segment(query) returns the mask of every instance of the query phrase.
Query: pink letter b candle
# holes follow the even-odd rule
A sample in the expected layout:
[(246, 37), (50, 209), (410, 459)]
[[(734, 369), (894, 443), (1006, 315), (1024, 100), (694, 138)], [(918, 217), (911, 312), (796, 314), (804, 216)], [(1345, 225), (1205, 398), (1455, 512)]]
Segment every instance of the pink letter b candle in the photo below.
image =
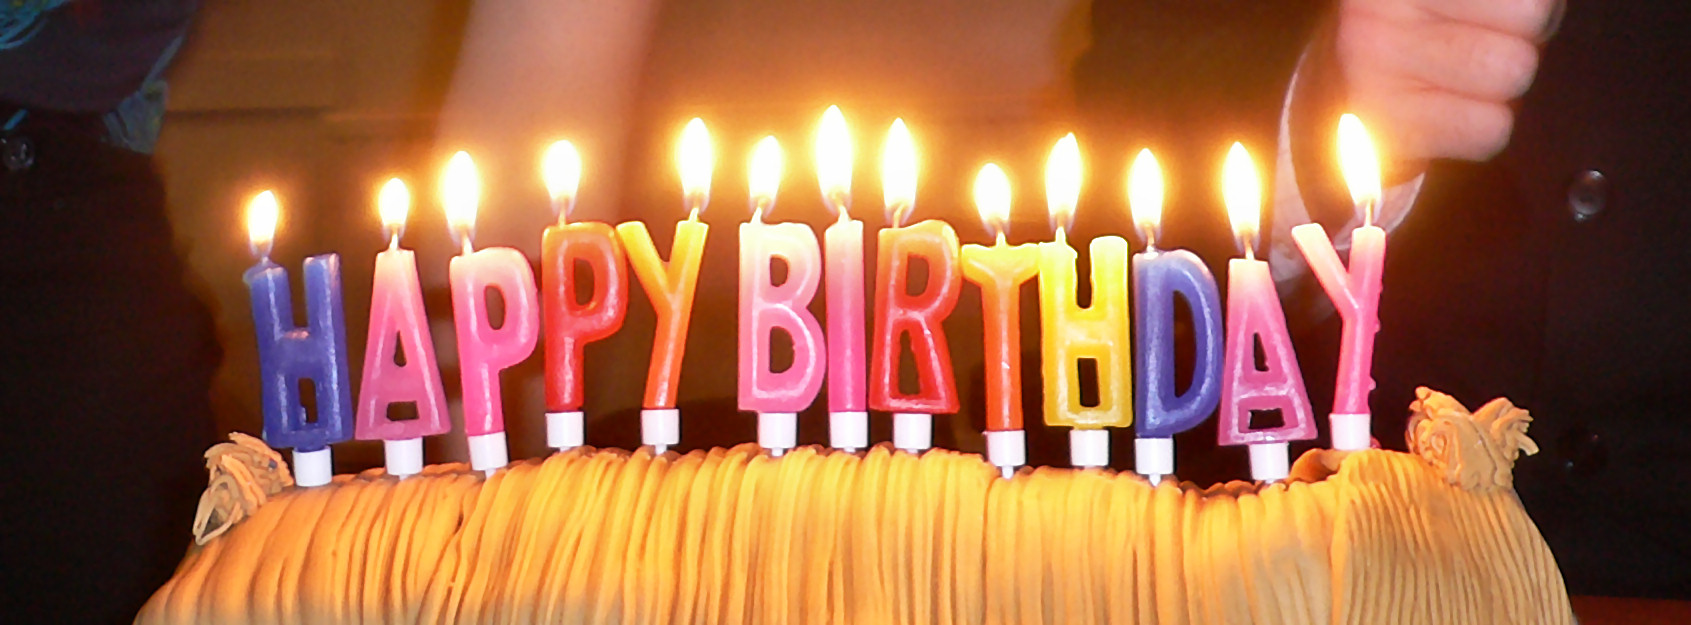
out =
[[(819, 392), (825, 373), (826, 348), (820, 324), (807, 309), (821, 283), (821, 252), (814, 231), (800, 223), (765, 224), (761, 216), (774, 205), (775, 187), (780, 175), (780, 151), (772, 137), (761, 141), (752, 160), (753, 220), (740, 226), (739, 345), (738, 403), (741, 410), (759, 413), (758, 444), (777, 456), (796, 445), (796, 414), (809, 406)], [(773, 370), (772, 337), (777, 330), (791, 339), (793, 353), (791, 365), (781, 371)], [(778, 259), (787, 265), (787, 278), (778, 285), (773, 282), (772, 262)]]
[[(361, 440), (383, 440), (388, 474), (401, 476), (419, 473), (423, 464), (422, 437), (448, 433), (451, 425), (417, 271), (414, 252), (398, 247), (409, 199), (403, 183), (394, 178), (382, 191), (380, 205), (390, 233), (390, 247), (377, 255), (373, 278), (373, 290), (365, 361), (357, 408), (357, 437)], [(393, 420), (388, 417), (390, 404), (413, 404), (417, 418), (408, 420)]]

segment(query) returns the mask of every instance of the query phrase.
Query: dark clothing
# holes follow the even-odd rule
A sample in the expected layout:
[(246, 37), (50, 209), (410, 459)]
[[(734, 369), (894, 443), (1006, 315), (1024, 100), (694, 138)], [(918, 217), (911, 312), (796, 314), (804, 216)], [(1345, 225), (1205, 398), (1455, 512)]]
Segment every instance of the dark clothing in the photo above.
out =
[[(0, 44), (0, 99), (33, 109), (101, 113), (115, 110), (122, 101), (138, 91), (160, 61), (183, 35), (198, 4), (197, 0), (82, 0), (42, 12), (27, 19), (20, 15), (15, 48)], [(24, 8), (0, 7), (0, 13), (30, 10)]]
[(99, 142), (96, 117), (41, 115), (13, 130), (8, 141), (29, 137), (34, 154), (29, 167), (15, 172), (0, 167), (0, 336), (0, 454), (1, 535), (4, 541), (5, 611), (9, 623), (126, 623), (170, 574), (192, 540), (189, 533), (197, 495), (204, 487), (203, 450), (213, 441), (208, 386), (220, 357), (207, 308), (184, 286), (184, 268), (176, 255), (161, 180), (149, 157)]
[[(1386, 447), (1402, 449), (1407, 407), (1417, 384), (1444, 390), (1473, 406), (1506, 395), (1535, 416), (1530, 432), (1543, 451), (1517, 463), (1517, 491), (1551, 546), (1572, 594), (1691, 597), (1691, 455), (1691, 223), (1691, 41), (1691, 5), (1640, 1), (1570, 2), (1559, 32), (1543, 52), (1537, 81), (1521, 103), (1511, 146), (1488, 163), (1435, 163), (1411, 214), (1390, 238), (1374, 367), (1378, 387), (1372, 397), (1376, 435)], [(1331, 316), (1316, 324), (1292, 322), (1311, 398), (1319, 414), (1331, 406), (1339, 321)], [(1271, 36), (1287, 54), (1261, 53), (1258, 60), (1220, 50), (1212, 65), (1240, 64), (1204, 78), (1226, 81), (1228, 72), (1289, 76), (1293, 65), (1271, 65), (1299, 53), (1310, 40), (1307, 27), (1240, 37), (1258, 43)], [(1082, 81), (1098, 82), (1152, 60), (1108, 56), (1106, 41), (1080, 67)], [(1351, 210), (1347, 199), (1313, 194), (1299, 184), (1314, 218)], [(1137, 47), (1179, 46), (1186, 32), (1150, 33), (1130, 25), (1112, 36), (1152, 38)], [(1279, 113), (1279, 99), (1254, 91), (1231, 97)], [(1109, 125), (1109, 100), (1094, 97), (1092, 110)], [(1198, 3), (1217, 14), (1235, 10), (1237, 2)], [(1095, 14), (1122, 13), (1121, 3), (1099, 1)], [(1209, 34), (1199, 41), (1227, 41), (1226, 34)]]

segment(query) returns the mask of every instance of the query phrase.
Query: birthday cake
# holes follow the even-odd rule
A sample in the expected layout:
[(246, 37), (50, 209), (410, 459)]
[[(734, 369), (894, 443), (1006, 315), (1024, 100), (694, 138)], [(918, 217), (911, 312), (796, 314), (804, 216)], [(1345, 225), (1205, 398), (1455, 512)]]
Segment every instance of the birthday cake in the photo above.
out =
[(1028, 469), (1008, 480), (977, 456), (941, 450), (914, 455), (879, 447), (860, 455), (803, 446), (775, 459), (752, 445), (677, 455), (582, 448), (516, 463), (488, 475), (460, 464), (434, 465), (404, 480), (375, 469), (314, 488), (294, 487), (280, 456), (254, 439), (241, 436), (206, 453), (213, 477), (200, 506), (195, 544), (175, 575), (145, 606), (137, 623), (586, 622), (1347, 623), (1573, 623), (1573, 616), (1556, 562), (1512, 490), (1512, 466), (1519, 453), (1534, 453), (1526, 413), (1500, 398), (1472, 413), (1448, 397), (1422, 388), (1407, 433), (1410, 452), (1311, 450), (1293, 466), (1290, 480), (1272, 484), (1233, 482), (1204, 488), (1100, 470)]

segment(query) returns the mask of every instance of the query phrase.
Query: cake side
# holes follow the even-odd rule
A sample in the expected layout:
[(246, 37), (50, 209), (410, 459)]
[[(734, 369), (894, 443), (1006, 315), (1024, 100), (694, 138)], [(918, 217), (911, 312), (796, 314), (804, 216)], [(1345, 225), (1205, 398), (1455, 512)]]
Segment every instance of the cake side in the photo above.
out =
[(331, 486), (280, 491), (248, 518), (194, 550), (138, 617), (138, 623), (547, 622), (948, 622), (1319, 623), (1572, 622), (1560, 575), (1530, 520), (1507, 488), (1481, 492), (1449, 483), (1438, 465), (1419, 456), (1393, 452), (1313, 452), (1298, 463), (1307, 480), (1267, 486), (1235, 482), (1200, 489), (1191, 484), (1150, 486), (1138, 475), (1042, 468), (1005, 480), (977, 456), (937, 450), (917, 457), (880, 447), (860, 456), (802, 447), (776, 460), (747, 445), (682, 455), (583, 449), (514, 464), (486, 479), (460, 465), (439, 465), (404, 481), (374, 471), (337, 477)]

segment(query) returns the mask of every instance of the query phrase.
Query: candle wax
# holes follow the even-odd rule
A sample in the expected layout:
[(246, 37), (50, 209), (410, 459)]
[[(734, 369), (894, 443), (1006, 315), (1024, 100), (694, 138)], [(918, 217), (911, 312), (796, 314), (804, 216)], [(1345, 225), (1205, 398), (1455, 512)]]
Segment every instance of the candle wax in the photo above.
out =
[[(447, 433), (452, 428), (416, 267), (415, 254), (410, 250), (394, 248), (378, 253), (375, 265), (368, 339), (357, 408), (357, 438), (364, 440), (403, 440)], [(415, 403), (416, 419), (395, 421), (387, 417), (388, 406), (395, 403)], [(403, 355), (404, 365), (395, 361), (398, 355)]]
[(1039, 247), (1031, 244), (1011, 246), (1001, 243), (993, 246), (965, 245), (961, 248), (962, 275), (980, 288), (983, 320), (986, 394), (986, 431), (1023, 430), (1021, 372), (1020, 286), (1038, 274)]
[[(296, 327), (287, 270), (265, 259), (247, 271), (244, 277), (250, 293), (260, 361), (261, 399), (265, 440), (274, 447), (310, 452), (325, 449), (328, 445), (352, 438), (354, 426), (347, 358), (339, 258), (335, 253), (306, 258), (304, 266), (307, 327)], [(310, 379), (315, 386), (316, 420), (309, 420), (300, 396), (300, 381)]]
[[(502, 400), (499, 379), (500, 371), (521, 362), (534, 351), (539, 332), (539, 315), (535, 282), (531, 266), (521, 252), (510, 248), (488, 248), (453, 257), (449, 266), (449, 272), (459, 355), (466, 434), (471, 437), (504, 432)], [(488, 307), (487, 290), (497, 289), (504, 301), (504, 318), (501, 326), (494, 329)]]
[[(1227, 298), (1227, 332), (1226, 355), (1222, 381), (1222, 404), (1218, 426), (1218, 442), (1222, 445), (1277, 443), (1315, 438), (1317, 433), (1296, 357), (1286, 327), (1286, 322), (1267, 263), (1259, 260), (1232, 259), (1229, 264), (1229, 286)], [(1280, 410), (1283, 422), (1279, 427), (1251, 429), (1251, 411)], [(1254, 354), (1254, 343), (1259, 340), (1262, 346), (1266, 370), (1257, 370)]]
[(708, 225), (694, 220), (678, 222), (668, 262), (662, 261), (643, 222), (629, 222), (618, 225), (616, 229), (634, 272), (656, 313), (656, 326), (643, 406), (649, 409), (674, 408), (698, 275), (708, 231)]
[(826, 229), (825, 236), (827, 352), (827, 383), (830, 410), (836, 412), (861, 412), (866, 410), (867, 394), (866, 376), (865, 301), (863, 242), (863, 222), (856, 220), (840, 220)]
[[(1092, 299), (1089, 307), (1081, 308), (1077, 302), (1077, 252), (1063, 240), (1040, 244), (1039, 284), (1042, 336), (1042, 367), (1047, 424), (1088, 429), (1129, 426), (1132, 422), (1130, 317), (1128, 290), (1128, 244), (1119, 236), (1096, 237), (1091, 244), (1092, 274)], [(1096, 363), (1098, 404), (1091, 407), (1082, 405), (1078, 360), (1089, 359)]]
[(1317, 224), (1305, 224), (1292, 229), (1292, 236), (1343, 321), (1333, 412), (1343, 414), (1369, 414), (1368, 396), (1374, 386), (1371, 373), (1374, 338), (1379, 329), (1378, 308), (1386, 240), (1386, 231), (1376, 226), (1364, 226), (1353, 231), (1349, 270), (1345, 268), (1322, 227)]
[[(1140, 438), (1168, 438), (1201, 424), (1217, 408), (1221, 395), (1220, 385), (1223, 361), (1224, 331), (1221, 301), (1216, 282), (1208, 268), (1196, 255), (1184, 250), (1149, 251), (1133, 256), (1133, 267), (1135, 291), (1134, 304), (1138, 337), (1135, 354), (1135, 368), (1139, 377), (1136, 393), (1137, 417), (1136, 436)], [(1184, 394), (1176, 391), (1176, 315), (1177, 295), (1191, 313), (1195, 343), (1194, 369), (1191, 383)]]
[[(821, 252), (814, 232), (806, 225), (798, 223), (767, 224), (755, 221), (740, 225), (739, 346), (738, 404), (741, 410), (763, 413), (794, 413), (804, 410), (816, 397), (825, 376), (825, 343), (819, 323), (807, 309), (821, 282)], [(793, 354), (791, 365), (781, 372), (772, 371), (772, 332), (779, 330), (792, 338)], [(787, 278), (779, 285), (774, 284), (770, 265), (777, 258), (787, 266)]]
[[(875, 322), (871, 368), (870, 407), (876, 410), (898, 413), (954, 414), (959, 405), (947, 341), (941, 324), (955, 307), (961, 288), (961, 275), (957, 264), (958, 240), (952, 226), (937, 220), (927, 220), (910, 226), (884, 229), (880, 232), (876, 281)], [(907, 395), (899, 389), (900, 337), (908, 337), (920, 390)], [(919, 258), (927, 264), (927, 283), (922, 292), (912, 295), (909, 290), (911, 264)]]
[[(549, 412), (579, 411), (584, 400), (584, 349), (586, 344), (610, 336), (622, 325), (627, 305), (628, 293), (623, 251), (612, 229), (604, 223), (584, 222), (549, 227), (542, 237), (542, 286), (546, 405)], [(586, 265), (591, 275), (592, 292), (585, 302), (577, 301), (577, 262)]]

